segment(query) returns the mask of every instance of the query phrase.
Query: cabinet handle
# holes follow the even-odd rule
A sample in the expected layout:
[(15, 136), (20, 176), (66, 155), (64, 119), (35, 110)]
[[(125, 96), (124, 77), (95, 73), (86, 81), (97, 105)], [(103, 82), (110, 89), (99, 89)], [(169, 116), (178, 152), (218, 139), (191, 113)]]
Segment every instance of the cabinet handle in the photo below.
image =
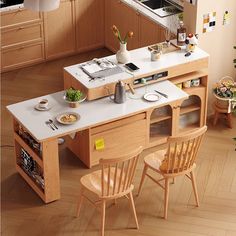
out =
[(139, 17), (140, 13), (137, 9), (136, 11), (136, 15), (138, 15)]
[(20, 50), (21, 50), (25, 48), (25, 46), (21, 46), (21, 47), (17, 49)]
[(19, 27), (18, 30), (20, 30), (24, 29), (24, 27)]
[(23, 9), (21, 8), (19, 8), (18, 11), (19, 12), (23, 11)]

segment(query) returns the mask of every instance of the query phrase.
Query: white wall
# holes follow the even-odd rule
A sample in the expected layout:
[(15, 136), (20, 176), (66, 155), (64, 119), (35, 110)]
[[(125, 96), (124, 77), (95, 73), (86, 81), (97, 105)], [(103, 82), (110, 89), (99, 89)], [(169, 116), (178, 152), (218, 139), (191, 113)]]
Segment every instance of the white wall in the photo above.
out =
[[(227, 75), (231, 76), (236, 79), (236, 70), (233, 65), (233, 59), (236, 58), (236, 50), (233, 49), (233, 46), (236, 45), (236, 0), (198, 0), (198, 4), (194, 7), (187, 4), (184, 21), (190, 30), (195, 30), (199, 35), (199, 47), (201, 48), (210, 54), (209, 73), (209, 93), (208, 110), (208, 114), (212, 114), (212, 102), (213, 98), (212, 93), (212, 88), (215, 83), (222, 77)], [(205, 33), (202, 33), (203, 25), (203, 14), (204, 14), (216, 11), (216, 26), (214, 31)], [(223, 26), (223, 15), (226, 10), (230, 11), (229, 12), (231, 17), (229, 25)]]

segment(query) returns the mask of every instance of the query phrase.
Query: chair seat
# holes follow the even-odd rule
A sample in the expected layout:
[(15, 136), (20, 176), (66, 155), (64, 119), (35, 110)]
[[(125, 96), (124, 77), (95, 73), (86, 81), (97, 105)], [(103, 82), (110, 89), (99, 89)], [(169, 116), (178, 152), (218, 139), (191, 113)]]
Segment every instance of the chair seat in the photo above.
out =
[[(144, 163), (150, 167), (151, 168), (160, 172), (162, 172), (166, 173), (168, 168), (168, 165), (166, 155), (167, 150), (165, 148), (164, 150), (160, 150), (148, 155), (144, 158)], [(174, 165), (168, 173), (174, 173), (178, 171), (179, 171), (178, 168), (179, 163), (175, 162)], [(177, 153), (179, 153), (181, 148), (178, 145), (177, 149)], [(191, 152), (192, 144), (190, 144), (189, 152)], [(171, 156), (174, 152), (174, 149), (171, 149)], [(186, 164), (186, 167), (185, 167), (182, 169), (183, 171), (188, 168)], [(186, 148), (185, 146), (184, 149)]]
[(160, 150), (158, 151), (157, 151), (148, 155), (144, 158), (144, 163), (150, 167), (151, 168), (156, 170), (160, 170), (160, 168), (164, 159), (165, 159), (166, 150)]
[[(101, 181), (102, 177), (101, 176), (102, 172), (103, 171), (99, 170), (86, 175), (81, 178), (81, 183), (85, 188), (94, 193), (100, 197), (102, 196), (102, 192)], [(110, 191), (111, 196), (114, 184), (115, 168), (111, 168), (110, 173), (110, 183), (109, 185)], [(104, 178), (105, 180), (104, 185), (107, 186), (108, 178), (108, 169), (106, 169)], [(121, 170), (119, 168), (117, 171), (117, 178), (120, 174)], [(124, 180), (122, 180), (120, 188), (122, 188), (124, 185)], [(115, 192), (116, 193), (118, 189), (118, 187), (120, 186), (116, 185)], [(124, 175), (122, 179), (125, 177), (125, 175)], [(130, 187), (133, 188), (133, 185)]]

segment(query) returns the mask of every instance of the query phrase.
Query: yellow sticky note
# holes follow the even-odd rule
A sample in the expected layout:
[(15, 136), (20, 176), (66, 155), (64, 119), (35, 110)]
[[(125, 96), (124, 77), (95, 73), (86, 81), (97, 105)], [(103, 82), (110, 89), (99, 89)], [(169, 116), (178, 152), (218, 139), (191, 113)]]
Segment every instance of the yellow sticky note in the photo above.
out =
[(96, 150), (103, 150), (105, 147), (105, 143), (103, 138), (102, 138), (95, 140), (95, 146)]

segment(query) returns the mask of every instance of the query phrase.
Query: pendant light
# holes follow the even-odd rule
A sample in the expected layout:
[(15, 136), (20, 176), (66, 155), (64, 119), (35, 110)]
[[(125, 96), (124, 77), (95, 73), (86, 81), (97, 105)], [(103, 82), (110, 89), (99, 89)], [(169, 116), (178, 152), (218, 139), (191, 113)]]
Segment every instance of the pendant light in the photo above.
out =
[(31, 10), (36, 11), (40, 11), (45, 12), (54, 10), (58, 8), (60, 3), (60, 0), (24, 0), (24, 7)]

